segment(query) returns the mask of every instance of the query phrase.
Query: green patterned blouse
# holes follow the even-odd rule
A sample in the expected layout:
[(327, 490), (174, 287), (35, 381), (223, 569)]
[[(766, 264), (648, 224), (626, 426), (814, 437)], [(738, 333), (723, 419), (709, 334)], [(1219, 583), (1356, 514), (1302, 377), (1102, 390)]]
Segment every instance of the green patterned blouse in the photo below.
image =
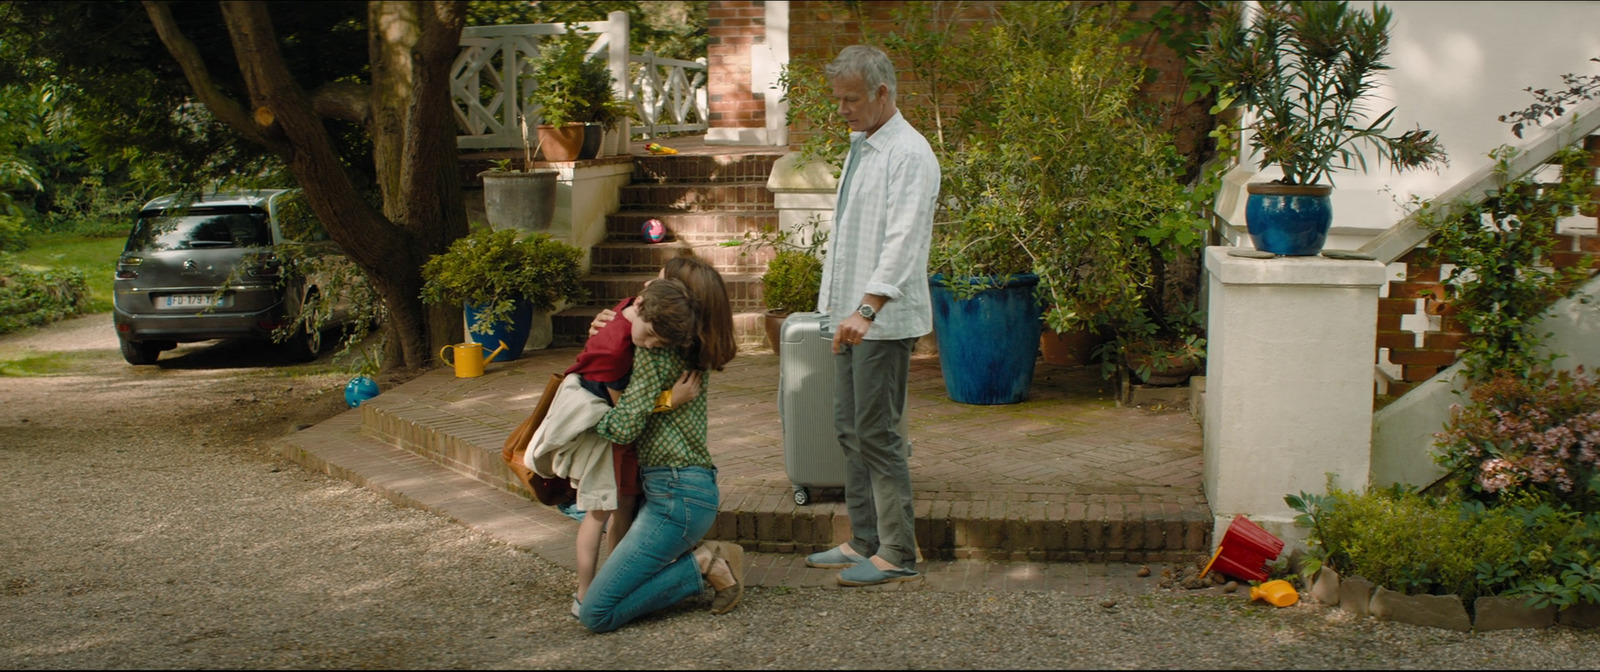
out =
[(598, 434), (606, 440), (619, 444), (634, 443), (641, 467), (677, 467), (698, 466), (714, 468), (707, 446), (707, 403), (709, 372), (703, 374), (700, 393), (688, 403), (661, 413), (651, 413), (659, 393), (670, 388), (688, 367), (683, 357), (674, 350), (660, 348), (636, 348), (630, 382), (615, 406), (602, 417), (596, 428)]

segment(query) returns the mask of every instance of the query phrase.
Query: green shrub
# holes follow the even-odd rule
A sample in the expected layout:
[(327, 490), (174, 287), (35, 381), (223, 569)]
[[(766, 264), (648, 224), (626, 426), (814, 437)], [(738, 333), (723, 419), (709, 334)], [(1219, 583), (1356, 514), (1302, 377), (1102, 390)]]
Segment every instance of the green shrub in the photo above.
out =
[(1409, 594), (1456, 594), (1469, 604), (1479, 596), (1525, 596), (1533, 607), (1552, 605), (1564, 608), (1579, 603), (1600, 604), (1600, 513), (1584, 513), (1538, 501), (1532, 493), (1508, 496), (1501, 506), (1488, 507), (1476, 500), (1462, 501), (1425, 496), (1412, 491), (1392, 488), (1359, 494), (1335, 490), (1325, 497), (1303, 493), (1286, 497), (1286, 502), (1300, 513), (1296, 522), (1311, 529), (1308, 538), (1313, 566), (1324, 562), (1346, 576), (1361, 576), (1381, 586)]
[(28, 229), (26, 219), (18, 215), (0, 215), (0, 251), (19, 251), (27, 249), (28, 245), (27, 235)]
[(786, 312), (808, 312), (816, 310), (823, 269), (821, 261), (807, 252), (798, 250), (780, 250), (775, 255), (761, 279), (764, 303), (769, 309)]
[(23, 268), (7, 253), (0, 252), (0, 333), (9, 333), (26, 328), (45, 324), (84, 312), (88, 296), (88, 286), (84, 273), (77, 270), (56, 270), (34, 271)]
[(473, 327), (485, 333), (495, 324), (509, 321), (516, 299), (528, 299), (536, 310), (552, 310), (559, 303), (581, 296), (584, 292), (580, 281), (582, 258), (578, 248), (537, 232), (524, 240), (513, 230), (496, 231), (480, 226), (467, 236), (453, 241), (446, 252), (432, 256), (422, 267), (424, 285), (421, 297), (426, 304), (461, 303), (479, 307), (479, 322)]
[(1359, 494), (1337, 490), (1325, 497), (1289, 497), (1289, 504), (1304, 512), (1312, 527), (1311, 544), (1315, 555), (1344, 575), (1361, 576), (1381, 586), (1408, 594), (1456, 594), (1469, 601), (1489, 593), (1478, 577), (1480, 565), (1505, 566), (1513, 563), (1523, 531), (1522, 520), (1501, 510), (1464, 507), (1412, 492), (1395, 488)]
[(1435, 460), (1450, 472), (1450, 480), (1463, 496), (1490, 503), (1527, 494), (1549, 503), (1591, 512), (1600, 510), (1600, 383), (1582, 371), (1556, 371), (1536, 364), (1524, 378), (1505, 373), (1471, 387), (1471, 404), (1456, 408), (1444, 431), (1437, 434)]

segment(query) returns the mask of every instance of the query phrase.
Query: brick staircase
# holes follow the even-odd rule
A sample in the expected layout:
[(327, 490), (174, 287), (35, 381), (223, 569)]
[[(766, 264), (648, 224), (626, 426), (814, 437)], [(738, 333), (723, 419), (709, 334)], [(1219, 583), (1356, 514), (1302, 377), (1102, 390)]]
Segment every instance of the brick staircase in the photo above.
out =
[[(637, 292), (644, 281), (655, 275), (671, 255), (692, 254), (712, 263), (723, 275), (734, 314), (735, 328), (741, 347), (763, 345), (761, 276), (773, 254), (769, 248), (741, 255), (741, 248), (725, 244), (742, 239), (745, 233), (776, 226), (779, 221), (772, 194), (765, 185), (772, 166), (781, 153), (767, 154), (684, 154), (664, 156), (635, 156), (631, 183), (621, 189), (619, 211), (606, 217), (606, 240), (590, 249), (590, 274), (583, 279), (588, 299), (553, 316), (554, 347), (581, 345), (594, 314)], [(646, 243), (640, 234), (643, 223), (652, 218), (663, 221), (668, 235), (661, 243)]]

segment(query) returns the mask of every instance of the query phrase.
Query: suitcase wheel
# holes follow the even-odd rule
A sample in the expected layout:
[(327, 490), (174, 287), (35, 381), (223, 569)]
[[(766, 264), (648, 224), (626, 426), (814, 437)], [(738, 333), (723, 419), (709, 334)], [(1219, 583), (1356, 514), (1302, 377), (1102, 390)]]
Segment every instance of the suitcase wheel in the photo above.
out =
[(807, 506), (810, 502), (810, 493), (806, 488), (797, 486), (794, 489), (794, 495), (793, 495), (795, 503), (800, 506)]

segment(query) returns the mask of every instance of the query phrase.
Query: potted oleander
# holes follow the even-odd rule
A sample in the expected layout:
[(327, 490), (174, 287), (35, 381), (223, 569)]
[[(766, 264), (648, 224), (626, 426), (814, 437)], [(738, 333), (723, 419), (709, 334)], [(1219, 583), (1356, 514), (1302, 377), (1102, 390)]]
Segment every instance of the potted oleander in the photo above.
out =
[(503, 342), (507, 349), (491, 361), (511, 361), (520, 357), (534, 328), (534, 313), (546, 315), (581, 295), (581, 250), (540, 233), (525, 236), (514, 230), (495, 230), (480, 225), (467, 236), (453, 241), (445, 252), (432, 256), (422, 267), (424, 282), (421, 298), (427, 304), (462, 303), (470, 338), (492, 352)]
[(1331, 195), (1335, 171), (1368, 168), (1361, 149), (1366, 148), (1397, 171), (1435, 167), (1448, 161), (1436, 134), (1418, 128), (1395, 135), (1389, 132), (1394, 108), (1370, 118), (1365, 107), (1378, 87), (1389, 45), (1392, 10), (1375, 3), (1371, 12), (1351, 8), (1347, 2), (1268, 1), (1258, 2), (1259, 10), (1247, 23), (1244, 3), (1221, 3), (1192, 61), (1191, 78), (1215, 91), (1221, 108), (1242, 108), (1247, 114), (1241, 128), (1251, 130), (1251, 152), (1260, 155), (1261, 168), (1281, 168), (1281, 178), (1248, 184), (1246, 224), (1256, 249), (1288, 257), (1319, 254), (1332, 222)]

